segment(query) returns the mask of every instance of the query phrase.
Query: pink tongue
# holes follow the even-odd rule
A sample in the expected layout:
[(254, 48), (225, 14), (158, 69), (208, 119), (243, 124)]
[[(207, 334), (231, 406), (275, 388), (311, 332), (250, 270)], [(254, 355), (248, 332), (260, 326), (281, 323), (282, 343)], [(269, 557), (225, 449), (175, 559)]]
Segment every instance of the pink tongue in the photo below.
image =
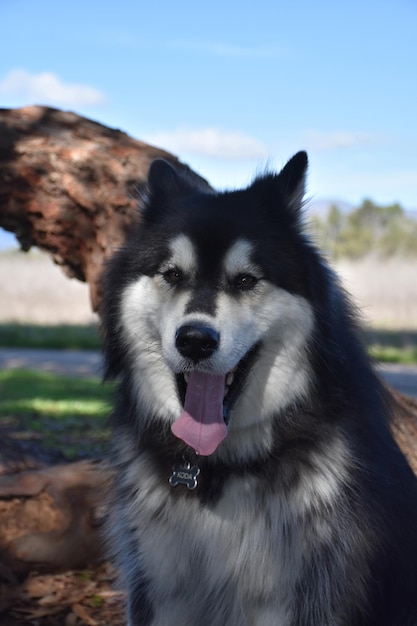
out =
[(200, 455), (207, 456), (213, 453), (221, 442), (227, 435), (227, 429), (223, 417), (223, 401), (225, 389), (225, 376), (208, 374), (196, 371), (191, 371), (188, 379), (184, 410), (171, 427), (173, 434), (195, 450)]

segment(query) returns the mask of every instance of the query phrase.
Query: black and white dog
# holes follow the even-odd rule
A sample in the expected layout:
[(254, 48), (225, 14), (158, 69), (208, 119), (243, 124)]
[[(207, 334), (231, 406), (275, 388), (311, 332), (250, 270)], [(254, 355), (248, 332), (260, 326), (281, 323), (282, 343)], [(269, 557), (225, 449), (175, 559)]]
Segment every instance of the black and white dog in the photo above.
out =
[(268, 173), (243, 190), (217, 193), (197, 176), (160, 159), (151, 164), (146, 204), (123, 250), (110, 263), (106, 284), (104, 325), (108, 377), (118, 377), (119, 385), (114, 415), (111, 541), (127, 592), (130, 626), (411, 626), (417, 625), (417, 482), (392, 437), (383, 390), (368, 361), (357, 332), (353, 311), (335, 276), (303, 231), (301, 210), (308, 156), (300, 151), (279, 174)]

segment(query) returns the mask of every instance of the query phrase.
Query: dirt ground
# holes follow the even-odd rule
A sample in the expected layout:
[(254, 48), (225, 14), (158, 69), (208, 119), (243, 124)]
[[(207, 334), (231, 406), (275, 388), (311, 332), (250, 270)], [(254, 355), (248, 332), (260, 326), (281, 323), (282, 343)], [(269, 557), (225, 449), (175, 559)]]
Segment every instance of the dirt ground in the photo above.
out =
[[(52, 498), (49, 490), (44, 490), (36, 497), (17, 495), (0, 498), (0, 510), (2, 546), (0, 550), (0, 625), (5, 626), (121, 626), (125, 624), (124, 613), (124, 595), (118, 585), (115, 571), (108, 563), (100, 560), (100, 556), (104, 551), (101, 541), (97, 541), (98, 533), (102, 533), (102, 529), (98, 523), (93, 534), (86, 534), (87, 542), (75, 539), (75, 556), (83, 561), (82, 569), (75, 570), (66, 568), (48, 573), (52, 569), (44, 565), (27, 573), (31, 559), (20, 562), (18, 558), (10, 565), (10, 542), (19, 537), (25, 539), (41, 530), (52, 541), (48, 544), (53, 551), (55, 537), (62, 538), (61, 554), (67, 552), (66, 546), (71, 545), (70, 528), (76, 515), (79, 520), (74, 532), (90, 532), (84, 521), (86, 514), (82, 506), (78, 510), (75, 490), (69, 491), (69, 503), (62, 503), (62, 497)], [(13, 471), (19, 476), (21, 470), (36, 470), (51, 466), (56, 477), (64, 459), (59, 457), (59, 451), (50, 451), (40, 438), (32, 438), (23, 431), (13, 433), (15, 437), (0, 427), (0, 475), (6, 478)], [(94, 558), (94, 564), (88, 565), (89, 557), (85, 552), (90, 548)], [(62, 534), (57, 534), (55, 529), (61, 527), (65, 530)], [(25, 557), (28, 546), (20, 551)]]
[(0, 623), (4, 626), (22, 626), (26, 625), (39, 626), (123, 626), (125, 622), (123, 611), (123, 593), (117, 590), (114, 573), (108, 564), (81, 571), (69, 571), (57, 574), (40, 574), (33, 572), (20, 584), (12, 581), (2, 580), (0, 569)]

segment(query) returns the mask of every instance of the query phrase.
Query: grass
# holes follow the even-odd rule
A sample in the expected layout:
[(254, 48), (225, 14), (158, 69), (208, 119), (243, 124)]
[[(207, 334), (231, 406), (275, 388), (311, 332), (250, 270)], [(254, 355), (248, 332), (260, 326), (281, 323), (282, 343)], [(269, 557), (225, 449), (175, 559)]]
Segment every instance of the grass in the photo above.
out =
[(13, 347), (47, 349), (51, 348), (56, 349), (100, 349), (101, 342), (100, 338), (99, 329), (97, 324), (69, 324), (47, 325), (16, 323), (0, 323), (0, 347)]
[(402, 349), (393, 347), (386, 347), (378, 345), (372, 345), (368, 347), (368, 351), (373, 360), (386, 363), (395, 363), (407, 365), (417, 364), (417, 348)]
[(365, 332), (365, 340), (368, 347), (368, 351), (372, 358), (376, 361), (406, 364), (417, 364), (417, 330), (406, 330), (367, 329)]
[(370, 256), (357, 262), (342, 260), (335, 263), (335, 267), (345, 287), (351, 295), (354, 302), (360, 311), (364, 322), (373, 328), (400, 331), (407, 329), (417, 330), (417, 259), (395, 258), (383, 262)]
[(2, 370), (0, 374), (0, 420), (3, 427), (30, 434), (30, 438), (40, 438), (44, 447), (62, 451), (67, 458), (72, 459), (99, 455), (104, 451), (108, 436), (107, 424), (113, 387), (94, 378), (86, 379), (58, 376), (47, 373), (22, 370)]

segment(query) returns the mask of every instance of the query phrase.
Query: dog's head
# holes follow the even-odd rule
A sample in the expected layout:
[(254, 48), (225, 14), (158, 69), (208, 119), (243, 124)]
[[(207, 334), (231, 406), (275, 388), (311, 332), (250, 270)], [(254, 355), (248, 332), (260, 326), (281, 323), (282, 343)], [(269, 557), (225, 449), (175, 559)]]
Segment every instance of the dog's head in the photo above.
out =
[(211, 455), (226, 436), (228, 427), (234, 438), (268, 420), (288, 404), (308, 393), (309, 366), (306, 355), (313, 315), (309, 299), (309, 245), (302, 233), (300, 212), (304, 191), (307, 156), (302, 151), (291, 159), (279, 174), (268, 174), (258, 178), (246, 190), (218, 193), (199, 179), (161, 159), (152, 163), (149, 174), (149, 196), (138, 227), (112, 263), (107, 286), (105, 323), (109, 375), (129, 372), (130, 381), (135, 387), (144, 420), (156, 415), (172, 427), (173, 433), (202, 455)]

